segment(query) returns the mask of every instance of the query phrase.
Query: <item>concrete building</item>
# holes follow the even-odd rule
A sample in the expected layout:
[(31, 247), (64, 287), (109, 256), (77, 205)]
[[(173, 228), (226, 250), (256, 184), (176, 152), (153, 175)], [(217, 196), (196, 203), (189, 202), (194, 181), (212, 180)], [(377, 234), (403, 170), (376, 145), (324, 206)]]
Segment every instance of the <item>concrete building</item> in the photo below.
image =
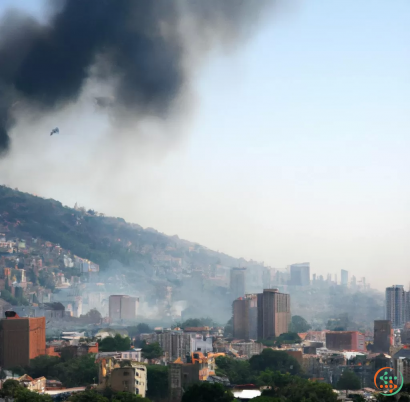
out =
[(124, 367), (119, 367), (112, 370), (110, 379), (109, 383), (112, 390), (118, 392), (129, 392), (140, 396), (145, 398), (147, 387), (147, 373), (145, 365), (139, 365), (134, 363), (130, 363), (130, 364)]
[[(406, 322), (406, 323), (403, 328), (400, 332), (400, 340), (402, 345), (410, 345), (410, 322)], [(391, 337), (394, 338), (394, 335)]]
[(117, 392), (128, 392), (145, 397), (147, 388), (147, 371), (146, 366), (130, 360), (119, 361), (113, 357), (101, 357), (96, 360), (99, 366), (99, 380), (98, 389), (104, 389), (108, 387)]
[(45, 317), (29, 318), (21, 318), (13, 311), (7, 311), (5, 319), (0, 320), (0, 366), (3, 368), (17, 367), (15, 366), (25, 367), (29, 365), (30, 360), (44, 354), (46, 350), (45, 324), (46, 325)]
[(406, 296), (403, 285), (394, 285), (391, 287), (386, 288), (386, 320), (390, 320), (394, 329), (402, 328), (406, 320), (406, 301), (408, 300), (408, 296)]
[(231, 299), (234, 300), (238, 299), (239, 297), (243, 297), (245, 294), (245, 280), (246, 268), (232, 268), (230, 272), (230, 291)]
[(391, 322), (388, 320), (374, 320), (374, 352), (380, 352), (389, 354), (390, 349), (391, 344), (392, 346), (393, 340), (393, 330)]
[(245, 297), (241, 297), (233, 302), (233, 338), (238, 339), (248, 340), (252, 339), (257, 340), (257, 295), (246, 295)]
[(348, 284), (348, 271), (343, 269), (341, 269), (341, 285), (343, 286), (347, 286)]
[(281, 293), (276, 289), (264, 289), (263, 293), (257, 295), (258, 326), (257, 337), (259, 339), (268, 339), (279, 336), (284, 333), (288, 332), (291, 317), (290, 306), (290, 295)]
[(191, 355), (193, 351), (194, 342), (192, 342), (192, 334), (184, 333), (168, 331), (168, 332), (159, 333), (154, 335), (154, 340), (158, 342), (164, 352), (166, 356), (168, 361), (174, 361), (179, 358), (185, 361), (187, 355)]
[(213, 338), (211, 337), (205, 337), (200, 334), (191, 334), (191, 348), (195, 353), (195, 351), (199, 351), (205, 354), (211, 352), (213, 352)]
[(193, 364), (191, 363), (183, 364), (180, 362), (176, 362), (169, 365), (169, 402), (180, 402), (183, 394), (183, 390), (191, 385), (199, 382), (200, 371), (203, 365), (199, 364)]
[(405, 346), (400, 350), (393, 355), (392, 358), (393, 364), (394, 374), (399, 377), (399, 371), (403, 376), (403, 383), (410, 383), (410, 349)]
[(138, 298), (125, 295), (111, 295), (109, 298), (109, 314), (110, 322), (114, 323), (115, 322), (133, 321), (137, 318), (137, 314), (139, 302)]
[(328, 350), (345, 351), (352, 351), (365, 352), (365, 338), (363, 334), (357, 331), (330, 331), (326, 333), (326, 347)]
[(236, 342), (231, 344), (231, 348), (239, 355), (237, 356), (246, 356), (249, 360), (253, 355), (258, 355), (262, 352), (263, 348), (263, 344), (256, 342)]
[(290, 266), (290, 282), (289, 284), (293, 286), (308, 286), (310, 283), (310, 263), (307, 262), (305, 263), (294, 264)]

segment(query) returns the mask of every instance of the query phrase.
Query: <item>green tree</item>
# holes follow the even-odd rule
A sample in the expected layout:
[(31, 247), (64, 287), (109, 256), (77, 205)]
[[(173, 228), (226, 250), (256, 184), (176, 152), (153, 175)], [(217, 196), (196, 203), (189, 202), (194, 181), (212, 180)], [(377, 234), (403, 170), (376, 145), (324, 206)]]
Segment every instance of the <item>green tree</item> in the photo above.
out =
[(157, 358), (163, 356), (163, 351), (160, 346), (159, 343), (156, 342), (148, 344), (144, 341), (142, 348), (142, 355), (144, 358), (149, 360)]
[(114, 395), (111, 400), (113, 402), (150, 402), (149, 398), (144, 398), (139, 395), (136, 395), (129, 392), (119, 392)]
[(36, 392), (32, 392), (24, 388), (18, 390), (17, 393), (15, 400), (17, 402), (51, 402), (54, 400), (48, 395), (42, 395)]
[(80, 320), (84, 321), (84, 322), (93, 324), (97, 324), (101, 323), (102, 319), (101, 313), (96, 309), (95, 308), (88, 311), (85, 315), (81, 315), (80, 318)]
[(213, 321), (211, 318), (207, 317), (208, 318), (190, 318), (185, 321), (181, 323), (177, 323), (176, 325), (181, 328), (184, 329), (188, 327), (202, 327), (206, 326), (211, 327), (213, 326)]
[(139, 323), (136, 327), (137, 334), (146, 333), (151, 333), (152, 331), (152, 330), (148, 324), (144, 323)]
[(273, 371), (280, 371), (284, 373), (289, 373), (295, 375), (300, 374), (302, 371), (301, 367), (299, 363), (294, 357), (283, 351), (278, 351), (271, 349), (264, 349), (260, 355), (255, 355), (249, 360), (250, 364), (252, 370), (256, 372), (265, 371), (263, 370), (269, 369)]
[(349, 370), (345, 370), (342, 374), (338, 381), (336, 385), (336, 388), (340, 390), (356, 390), (361, 389), (361, 382), (359, 377), (353, 372)]
[(258, 397), (254, 398), (253, 397), (252, 402), (283, 402), (283, 399), (279, 398), (264, 396), (260, 396)]
[(98, 367), (95, 361), (95, 355), (91, 354), (88, 354), (77, 358), (74, 358), (68, 361), (59, 363), (53, 368), (51, 377), (57, 378), (67, 387), (72, 387), (85, 386), (94, 383), (96, 378), (98, 378)]
[(152, 365), (147, 365), (147, 383), (149, 384), (146, 396), (151, 399), (156, 401), (167, 398), (168, 394), (168, 384), (169, 376), (168, 378), (169, 371), (168, 366)]
[(26, 372), (26, 370), (20, 366), (15, 366), (11, 368), (10, 367), (10, 371), (14, 374), (21, 376), (25, 374)]
[[(18, 300), (13, 296), (9, 290), (5, 289), (1, 291), (1, 298), (7, 302), (13, 305), (18, 305)], [(6, 279), (6, 283), (8, 282)]]
[(113, 337), (107, 337), (103, 339), (99, 342), (99, 350), (103, 352), (124, 351), (130, 350), (131, 346), (131, 339), (128, 337), (123, 337), (119, 334), (117, 334)]
[(16, 380), (9, 379), (4, 382), (0, 391), (2, 397), (14, 397), (17, 395), (18, 391), (22, 389), (22, 387), (18, 381)]
[(55, 281), (54, 277), (51, 273), (44, 269), (40, 271), (39, 275), (38, 280), (41, 286), (42, 286), (49, 289), (54, 290), (55, 286)]
[(291, 322), (289, 326), (289, 332), (298, 333), (308, 332), (307, 331), (312, 328), (311, 327), (308, 323), (303, 317), (296, 315), (292, 317)]
[(85, 390), (87, 391), (72, 394), (69, 398), (68, 401), (75, 402), (109, 402), (109, 400), (98, 392), (94, 390)]
[(254, 377), (252, 373), (249, 361), (245, 360), (240, 360), (224, 356), (216, 357), (216, 363), (217, 367), (216, 374), (222, 376), (227, 376), (232, 384), (248, 384), (254, 382)]
[(194, 384), (187, 389), (182, 398), (182, 402), (229, 402), (234, 401), (234, 397), (231, 391), (227, 390), (220, 384), (213, 384), (204, 382), (199, 384)]
[(30, 365), (26, 369), (27, 374), (34, 378), (38, 378), (42, 376), (48, 378), (53, 377), (53, 371), (55, 366), (60, 363), (61, 359), (58, 357), (45, 355), (41, 355), (30, 361)]
[(265, 390), (262, 395), (265, 397), (278, 398), (287, 402), (337, 402), (338, 398), (331, 386), (328, 384), (319, 383), (288, 374), (282, 374), (276, 371), (273, 375), (273, 383), (271, 383), (271, 389)]

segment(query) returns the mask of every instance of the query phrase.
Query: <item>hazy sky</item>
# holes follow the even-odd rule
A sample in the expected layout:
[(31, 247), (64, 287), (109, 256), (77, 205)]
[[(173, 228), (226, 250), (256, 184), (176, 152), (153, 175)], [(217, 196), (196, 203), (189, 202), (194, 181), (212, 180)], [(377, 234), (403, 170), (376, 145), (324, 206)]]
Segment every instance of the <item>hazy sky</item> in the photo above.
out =
[[(127, 148), (121, 158), (110, 158), (110, 152), (99, 155), (99, 133), (107, 122), (92, 107), (47, 117), (33, 129), (33, 141), (41, 146), (18, 142), (18, 130), (27, 130), (27, 123), (16, 127), (14, 146), (9, 157), (0, 162), (0, 182), (22, 190), (57, 199), (70, 206), (76, 202), (87, 207), (202, 244), (236, 257), (252, 258), (279, 269), (295, 262), (310, 261), (312, 274), (337, 273), (340, 281), (340, 269), (346, 269), (380, 289), (392, 283), (409, 285), (410, 189), (408, 182), (410, 167), (410, 79), (409, 24), (410, 4), (409, 0), (333, 1), (310, 0), (298, 2), (268, 19), (251, 40), (228, 55), (215, 52), (207, 64), (192, 77), (194, 89), (194, 114), (169, 129), (180, 134), (167, 141), (160, 137)], [(49, 132), (55, 125), (70, 135), (50, 139)], [(39, 13), (39, 1), (20, 2)], [(0, 13), (4, 9), (15, 1), (0, 0)], [(115, 149), (121, 149), (120, 137)]]

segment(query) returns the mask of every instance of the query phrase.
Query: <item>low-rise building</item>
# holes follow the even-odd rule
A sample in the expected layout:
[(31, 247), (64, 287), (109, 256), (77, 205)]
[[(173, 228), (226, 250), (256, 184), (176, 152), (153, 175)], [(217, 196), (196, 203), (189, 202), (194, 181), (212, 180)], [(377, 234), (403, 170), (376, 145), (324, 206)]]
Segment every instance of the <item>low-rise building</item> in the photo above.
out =
[(21, 377), (18, 380), (23, 386), (29, 390), (29, 391), (43, 393), (46, 389), (46, 379), (45, 377), (41, 377), (34, 379), (28, 375), (26, 374)]
[(365, 344), (364, 335), (357, 331), (330, 331), (326, 333), (326, 347), (331, 350), (342, 351), (354, 351), (365, 352)]
[(263, 348), (263, 344), (256, 342), (231, 342), (231, 347), (237, 352), (238, 356), (245, 357), (249, 359), (254, 355), (258, 355), (262, 352)]
[(118, 360), (112, 357), (101, 357), (97, 359), (99, 367), (99, 380), (98, 389), (104, 389), (108, 387), (117, 392), (128, 392), (145, 397), (147, 388), (147, 371), (146, 366), (131, 360)]
[(393, 355), (392, 358), (395, 375), (398, 375), (399, 371), (403, 375), (403, 379), (404, 383), (409, 383), (410, 381), (410, 348), (406, 346), (405, 346)]
[(182, 398), (184, 388), (185, 389), (191, 385), (199, 382), (200, 371), (203, 365), (199, 364), (187, 363), (184, 364), (179, 358), (176, 362), (169, 364), (169, 402), (180, 402)]

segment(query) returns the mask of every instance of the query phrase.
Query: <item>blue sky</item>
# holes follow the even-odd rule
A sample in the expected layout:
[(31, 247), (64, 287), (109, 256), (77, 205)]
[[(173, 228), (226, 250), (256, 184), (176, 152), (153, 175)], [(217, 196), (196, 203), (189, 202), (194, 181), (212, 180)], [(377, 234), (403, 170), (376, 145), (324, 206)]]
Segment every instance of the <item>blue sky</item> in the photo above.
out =
[[(61, 177), (49, 177), (47, 187), (41, 186), (35, 176), (27, 182), (27, 173), (9, 173), (3, 178), (28, 191), (38, 191), (71, 205), (76, 201), (169, 234), (175, 234), (238, 257), (252, 258), (278, 268), (295, 262), (310, 261), (313, 272), (339, 274), (341, 269), (346, 269), (380, 288), (395, 282), (407, 285), (407, 275), (410, 261), (408, 248), (410, 209), (410, 192), (408, 184), (409, 161), (410, 55), (408, 47), (410, 7), (409, 1), (328, 1), (310, 0), (306, 2), (297, 1), (268, 18), (252, 38), (230, 55), (215, 53), (206, 65), (192, 77), (196, 105), (193, 119), (184, 128), (188, 135), (163, 156), (130, 167), (124, 172), (129, 188), (121, 199), (99, 196), (85, 183), (80, 186), (74, 181), (61, 184)], [(24, 1), (24, 5), (39, 13), (38, 1)], [(7, 4), (16, 2), (2, 0), (0, 10)], [(61, 169), (67, 171), (67, 165), (62, 163)], [(389, 279), (383, 274), (388, 269)]]

